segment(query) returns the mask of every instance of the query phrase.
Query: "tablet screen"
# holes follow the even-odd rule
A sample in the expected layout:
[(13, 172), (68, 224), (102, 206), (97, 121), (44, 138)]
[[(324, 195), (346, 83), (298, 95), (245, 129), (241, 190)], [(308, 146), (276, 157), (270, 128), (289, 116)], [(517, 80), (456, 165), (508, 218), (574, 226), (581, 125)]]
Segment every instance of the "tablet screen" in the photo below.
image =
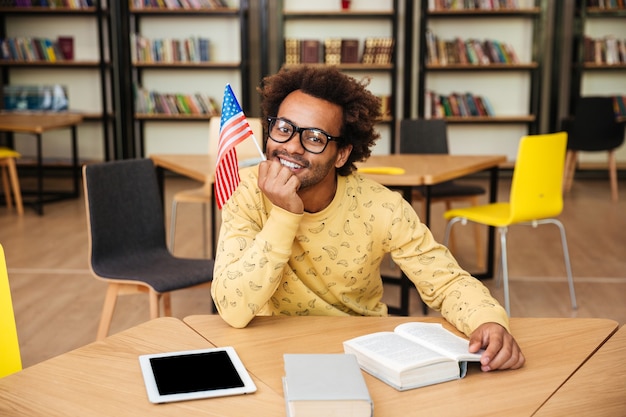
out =
[(191, 351), (173, 352), (139, 356), (140, 362), (150, 402), (157, 403), (242, 394), (253, 392), (257, 389), (232, 346)]
[(176, 356), (150, 358), (150, 362), (159, 393), (163, 395), (240, 387), (244, 385), (236, 370), (225, 351), (215, 351)]

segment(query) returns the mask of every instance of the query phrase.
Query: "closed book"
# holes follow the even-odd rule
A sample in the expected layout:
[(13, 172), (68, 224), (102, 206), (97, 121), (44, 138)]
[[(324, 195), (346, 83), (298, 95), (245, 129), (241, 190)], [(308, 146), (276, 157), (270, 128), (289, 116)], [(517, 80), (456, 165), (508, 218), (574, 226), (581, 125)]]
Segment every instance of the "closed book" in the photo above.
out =
[(341, 39), (341, 63), (359, 63), (359, 39)]
[(313, 39), (306, 39), (301, 41), (301, 56), (300, 63), (321, 63), (321, 54), (320, 52), (321, 48), (321, 44), (319, 40)]
[(63, 59), (68, 60), (74, 60), (74, 38), (67, 36), (60, 36), (57, 40), (58, 46), (62, 54)]
[(307, 417), (332, 416), (371, 417), (373, 413), (373, 403), (363, 376), (354, 354), (284, 354), (285, 376), (283, 380), (285, 398), (288, 417)]
[(375, 50), (376, 38), (366, 38), (364, 44), (363, 52), (361, 60), (362, 64), (373, 64), (375, 57)]
[(289, 38), (285, 40), (285, 64), (300, 64), (300, 58), (301, 42), (297, 39)]
[(341, 39), (337, 38), (329, 38), (324, 40), (324, 62), (328, 65), (337, 65), (341, 63)]

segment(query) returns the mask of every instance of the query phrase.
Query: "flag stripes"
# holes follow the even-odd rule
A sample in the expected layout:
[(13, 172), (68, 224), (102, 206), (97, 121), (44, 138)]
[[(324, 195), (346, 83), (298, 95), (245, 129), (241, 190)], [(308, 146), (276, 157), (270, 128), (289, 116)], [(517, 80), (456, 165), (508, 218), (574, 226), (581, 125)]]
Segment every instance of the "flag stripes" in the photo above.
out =
[(230, 86), (227, 83), (224, 93), (221, 118), (217, 160), (215, 175), (215, 195), (218, 208), (221, 209), (228, 200), (237, 187), (240, 181), (238, 170), (238, 161), (235, 146), (254, 134)]

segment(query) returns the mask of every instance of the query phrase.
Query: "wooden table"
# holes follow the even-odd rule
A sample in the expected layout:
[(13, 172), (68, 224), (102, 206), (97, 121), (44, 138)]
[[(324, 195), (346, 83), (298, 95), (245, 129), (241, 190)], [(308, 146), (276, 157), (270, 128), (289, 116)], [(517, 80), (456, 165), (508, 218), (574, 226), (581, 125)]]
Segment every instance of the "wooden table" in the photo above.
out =
[[(285, 415), (282, 381), (284, 353), (343, 353), (342, 342), (349, 338), (376, 331), (393, 329), (396, 325), (414, 319), (395, 317), (257, 317), (244, 329), (231, 328), (217, 315), (188, 316), (183, 322), (174, 318), (158, 318), (30, 367), (0, 380), (0, 416), (69, 416), (93, 417), (102, 416), (242, 416), (273, 417)], [(565, 415), (550, 407), (560, 394), (568, 395), (568, 388), (579, 383), (585, 394), (577, 397), (578, 408), (594, 402), (591, 411), (580, 415), (603, 415), (597, 410), (605, 410), (603, 403), (588, 397), (597, 391), (599, 395), (614, 388), (613, 403), (618, 405), (624, 391), (612, 385), (615, 380), (593, 372), (607, 369), (618, 363), (623, 371), (624, 332), (619, 333), (598, 352), (598, 360), (592, 354), (617, 328), (617, 322), (603, 319), (554, 319), (512, 318), (512, 329), (527, 358), (527, 364), (520, 370), (482, 373), (474, 363), (464, 379), (402, 392), (396, 390), (368, 374), (364, 376), (374, 402), (376, 417), (388, 417), (413, 415), (514, 416), (530, 416), (545, 409), (548, 415)], [(257, 386), (257, 392), (247, 395), (155, 405), (148, 401), (138, 359), (140, 354), (205, 348), (214, 346), (234, 346)], [(607, 363), (605, 355), (615, 353), (613, 339), (619, 347), (620, 358)], [(451, 330), (451, 325), (439, 318), (419, 318), (420, 321), (441, 322)], [(590, 360), (581, 368), (580, 379), (575, 371), (591, 356)]]
[[(438, 183), (485, 170), (490, 170), (489, 202), (496, 202), (499, 165), (507, 160), (505, 155), (460, 155), (422, 154), (393, 154), (391, 155), (372, 155), (366, 162), (358, 163), (357, 167), (373, 167), (390, 166), (402, 168), (405, 172), (399, 175), (363, 174), (388, 187), (401, 190), (405, 199), (411, 203), (413, 186), (426, 185), (426, 219), (422, 219), (427, 226), (430, 221), (430, 187)], [(163, 187), (164, 169), (196, 180), (200, 182), (212, 181), (216, 160), (214, 156), (206, 155), (184, 155), (159, 154), (150, 156), (156, 166), (161, 187)], [(400, 285), (400, 306), (388, 306), (389, 313), (407, 316), (409, 312), (409, 296), (412, 284), (403, 274), (399, 279), (387, 279), (386, 282)], [(488, 236), (487, 271), (473, 275), (479, 278), (490, 278), (494, 274), (495, 229), (490, 226)], [(217, 223), (216, 208), (214, 203), (211, 216), (213, 248), (217, 239)], [(428, 311), (424, 304), (424, 312)]]
[(38, 364), (10, 376), (0, 379), (0, 416), (59, 417), (75, 416), (88, 417), (104, 416), (108, 417), (139, 416), (234, 416), (282, 416), (285, 412), (284, 400), (281, 393), (277, 393), (252, 375), (258, 391), (250, 395), (198, 400), (157, 405), (149, 403), (137, 357), (142, 354), (214, 347), (210, 343), (178, 319), (170, 318), (159, 318)]
[[(520, 370), (483, 373), (476, 364), (471, 364), (468, 374), (464, 379), (402, 392), (396, 390), (368, 374), (363, 373), (374, 403), (375, 417), (404, 417), (410, 415), (439, 416), (532, 416), (559, 388), (594, 352), (618, 328), (615, 321), (602, 319), (542, 318), (511, 318), (512, 330), (527, 359), (525, 366)], [(256, 317), (245, 329), (236, 329), (229, 326), (218, 316), (204, 315), (187, 317), (183, 320), (213, 344), (234, 346), (250, 373), (261, 380), (277, 393), (282, 395), (283, 353), (343, 353), (342, 341), (353, 337), (377, 331), (390, 331), (398, 324), (408, 321), (442, 322), (449, 330), (453, 328), (441, 318), (371, 317)], [(598, 376), (592, 383), (600, 384), (594, 389), (608, 389)]]
[[(77, 125), (81, 123), (83, 119), (83, 115), (72, 113), (30, 113), (26, 114), (10, 113), (0, 113), (0, 131), (16, 133), (23, 133), (36, 135), (37, 146), (37, 185), (35, 205), (38, 213), (43, 215), (43, 204), (47, 202), (57, 201), (61, 199), (78, 197), (80, 184), (80, 168), (78, 162), (77, 129)], [(42, 136), (44, 132), (63, 128), (70, 128), (71, 132), (72, 160), (73, 188), (72, 192), (66, 192), (56, 191), (44, 192), (43, 178), (44, 176), (43, 169)]]
[(558, 416), (572, 416), (576, 415), (600, 417), (626, 416), (626, 327), (622, 326), (568, 381), (543, 405), (536, 415), (537, 417)]

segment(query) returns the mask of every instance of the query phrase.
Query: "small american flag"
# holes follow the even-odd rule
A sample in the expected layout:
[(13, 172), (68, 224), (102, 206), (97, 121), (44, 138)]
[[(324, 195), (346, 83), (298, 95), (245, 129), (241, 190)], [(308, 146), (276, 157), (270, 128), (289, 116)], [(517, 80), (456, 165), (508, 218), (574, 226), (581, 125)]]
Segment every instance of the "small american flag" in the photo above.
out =
[(238, 163), (235, 146), (247, 138), (253, 135), (252, 130), (229, 84), (227, 84), (224, 93), (221, 118), (217, 161), (215, 175), (215, 189), (217, 205), (220, 210), (230, 197), (238, 185), (240, 181), (238, 170)]

